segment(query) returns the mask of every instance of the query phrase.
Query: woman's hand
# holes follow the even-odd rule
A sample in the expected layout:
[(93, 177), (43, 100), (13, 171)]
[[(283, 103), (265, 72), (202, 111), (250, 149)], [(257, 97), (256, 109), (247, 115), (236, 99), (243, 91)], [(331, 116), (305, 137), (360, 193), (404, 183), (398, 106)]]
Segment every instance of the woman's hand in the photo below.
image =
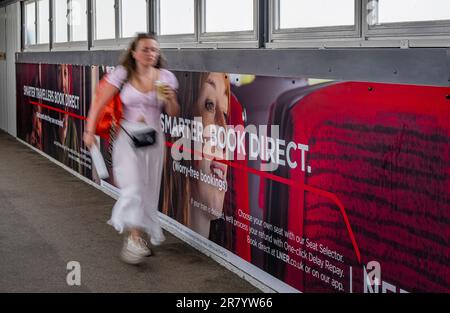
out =
[(90, 149), (94, 144), (95, 146), (96, 142), (95, 138), (94, 133), (85, 131), (87, 132), (84, 132), (83, 138), (85, 145)]
[(176, 101), (176, 93), (170, 86), (166, 85), (163, 88), (163, 95), (167, 102), (172, 102)]
[(167, 114), (173, 116), (177, 116), (179, 113), (179, 103), (178, 105), (177, 95), (174, 89), (173, 90), (170, 86), (166, 85), (164, 88), (165, 106), (165, 110)]

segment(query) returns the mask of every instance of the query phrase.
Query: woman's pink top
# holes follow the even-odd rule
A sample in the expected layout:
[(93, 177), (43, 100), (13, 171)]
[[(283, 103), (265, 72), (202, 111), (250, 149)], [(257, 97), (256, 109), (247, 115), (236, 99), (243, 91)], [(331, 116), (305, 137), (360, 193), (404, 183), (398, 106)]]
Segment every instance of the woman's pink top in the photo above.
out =
[[(146, 124), (155, 129), (160, 130), (159, 118), (163, 108), (163, 102), (158, 101), (155, 89), (146, 93), (144, 93), (138, 90), (129, 83), (125, 81), (127, 77), (127, 73), (126, 68), (119, 64), (111, 73), (107, 74), (106, 79), (109, 83), (118, 88), (121, 89), (120, 95), (123, 106), (123, 118), (129, 121), (136, 122), (140, 116), (144, 117)], [(173, 73), (165, 69), (160, 69), (160, 75), (159, 80), (169, 85), (172, 89), (177, 90), (178, 88), (178, 81)]]

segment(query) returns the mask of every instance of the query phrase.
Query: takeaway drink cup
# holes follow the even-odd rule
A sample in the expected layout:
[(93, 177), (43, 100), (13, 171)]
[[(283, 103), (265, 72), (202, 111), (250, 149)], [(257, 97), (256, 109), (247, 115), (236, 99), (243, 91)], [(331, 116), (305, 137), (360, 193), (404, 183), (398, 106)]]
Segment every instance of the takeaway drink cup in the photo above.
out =
[(165, 101), (166, 99), (164, 92), (164, 91), (166, 84), (163, 82), (159, 80), (155, 81), (155, 84), (157, 96), (158, 101)]

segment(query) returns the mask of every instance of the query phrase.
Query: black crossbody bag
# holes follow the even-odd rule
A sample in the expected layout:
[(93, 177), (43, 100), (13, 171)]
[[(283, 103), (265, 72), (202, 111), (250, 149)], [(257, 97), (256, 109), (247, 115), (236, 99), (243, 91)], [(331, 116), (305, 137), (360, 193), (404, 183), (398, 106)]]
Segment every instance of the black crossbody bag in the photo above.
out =
[(131, 135), (121, 124), (121, 127), (130, 138), (133, 142), (135, 147), (138, 148), (150, 146), (154, 145), (156, 142), (156, 130), (152, 129), (144, 131), (140, 131), (134, 132)]
[[(130, 138), (133, 142), (135, 147), (138, 148), (151, 146), (155, 144), (156, 142), (156, 130), (152, 129), (144, 131), (139, 131), (133, 132), (131, 135), (121, 124), (120, 126), (123, 130)], [(119, 92), (121, 91), (125, 82), (122, 84)]]

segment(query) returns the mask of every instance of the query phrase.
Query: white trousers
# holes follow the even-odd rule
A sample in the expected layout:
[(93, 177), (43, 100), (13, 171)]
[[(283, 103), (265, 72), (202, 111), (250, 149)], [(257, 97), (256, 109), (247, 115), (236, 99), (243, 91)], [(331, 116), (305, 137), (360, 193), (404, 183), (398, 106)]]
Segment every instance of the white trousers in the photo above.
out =
[[(156, 142), (153, 146), (136, 148), (127, 134), (121, 128), (114, 143), (112, 156), (114, 177), (116, 183), (120, 189), (120, 196), (113, 208), (111, 219), (107, 223), (111, 225), (120, 233), (131, 228), (137, 228), (145, 232), (151, 237), (152, 241), (161, 242), (165, 240), (157, 213), (162, 173), (164, 153), (164, 136), (162, 132), (158, 132)], [(142, 131), (150, 127), (144, 123), (132, 122), (122, 120), (122, 125), (131, 135), (133, 131)]]

